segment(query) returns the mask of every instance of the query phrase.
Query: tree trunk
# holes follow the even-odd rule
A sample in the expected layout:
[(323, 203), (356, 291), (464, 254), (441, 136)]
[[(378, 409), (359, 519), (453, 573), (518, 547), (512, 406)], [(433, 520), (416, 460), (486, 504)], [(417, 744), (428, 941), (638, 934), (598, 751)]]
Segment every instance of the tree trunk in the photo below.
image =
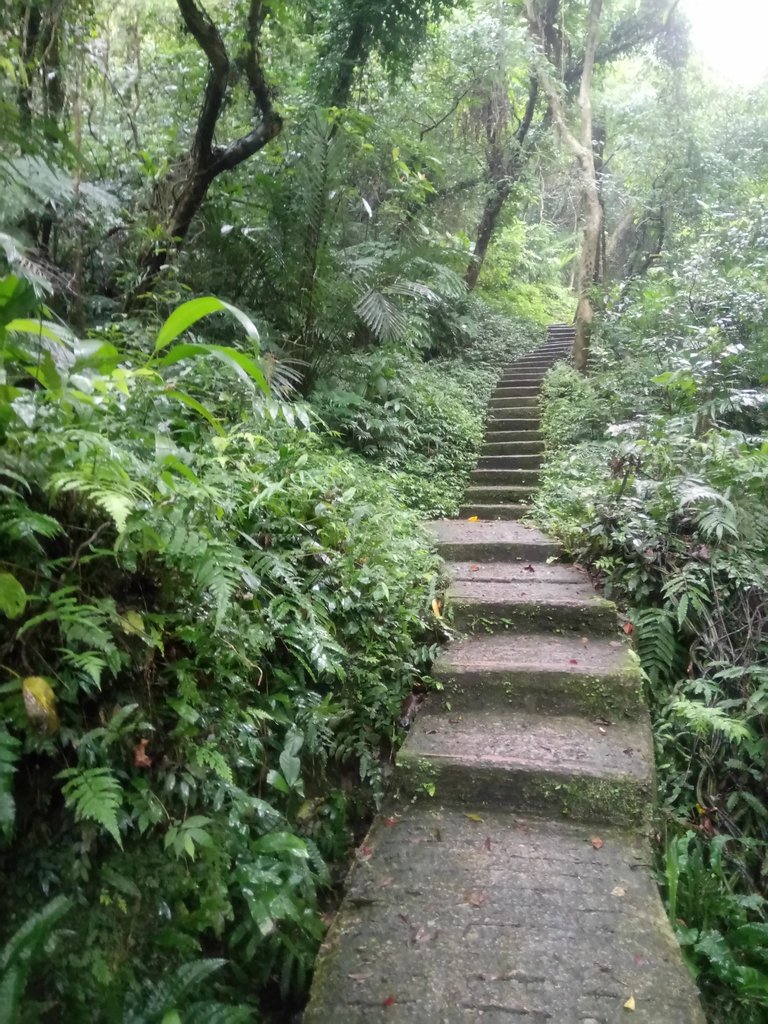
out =
[[(577, 274), (576, 289), (578, 299), (575, 322), (576, 334), (573, 352), (574, 366), (583, 373), (587, 364), (592, 323), (594, 314), (591, 292), (594, 285), (602, 227), (602, 215), (594, 157), (591, 87), (603, 0), (591, 0), (578, 101), (581, 117), (580, 138), (569, 127), (562, 93), (551, 77), (551, 65), (540, 71), (541, 81), (547, 95), (553, 119), (564, 142), (576, 158), (581, 175), (584, 216), (584, 228)], [(538, 14), (534, 0), (525, 0), (530, 28), (546, 48), (546, 34)]]
[(498, 219), (510, 190), (509, 185), (498, 185), (486, 200), (481, 219), (476, 234), (476, 240), (472, 258), (468, 266), (465, 276), (465, 280), (469, 291), (474, 290), (482, 268), (488, 248), (494, 233)]
[(142, 254), (139, 259), (140, 280), (128, 303), (150, 291), (162, 269), (187, 237), (192, 221), (202, 206), (211, 183), (222, 173), (233, 169), (269, 143), (282, 130), (282, 120), (272, 106), (272, 98), (264, 75), (259, 47), (261, 30), (268, 11), (262, 0), (250, 0), (246, 26), (246, 48), (244, 64), (248, 85), (260, 118), (252, 130), (226, 146), (214, 146), (214, 133), (228, 94), (231, 66), (226, 47), (217, 27), (195, 0), (177, 0), (177, 5), (187, 28), (207, 57), (209, 72), (191, 151), (181, 167), (180, 179), (173, 189), (173, 199), (170, 209), (163, 219), (163, 242)]

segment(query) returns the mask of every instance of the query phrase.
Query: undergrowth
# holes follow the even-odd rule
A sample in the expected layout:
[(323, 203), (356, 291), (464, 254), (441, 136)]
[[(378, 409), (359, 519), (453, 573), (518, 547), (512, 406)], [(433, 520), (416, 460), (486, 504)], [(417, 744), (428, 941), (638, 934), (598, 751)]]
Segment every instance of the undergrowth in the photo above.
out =
[(546, 444), (546, 461), (535, 510), (539, 524), (563, 540), (571, 554), (601, 574), (605, 593), (623, 604), (645, 672), (654, 724), (660, 794), (660, 879), (673, 927), (705, 996), (711, 1020), (758, 1024), (768, 1011), (768, 802), (766, 795), (768, 664), (768, 392), (768, 296), (760, 283), (724, 279), (715, 258), (704, 273), (699, 259), (695, 294), (684, 271), (631, 282), (605, 314), (593, 351), (590, 377), (584, 378), (563, 364), (550, 371), (544, 383), (542, 428)]

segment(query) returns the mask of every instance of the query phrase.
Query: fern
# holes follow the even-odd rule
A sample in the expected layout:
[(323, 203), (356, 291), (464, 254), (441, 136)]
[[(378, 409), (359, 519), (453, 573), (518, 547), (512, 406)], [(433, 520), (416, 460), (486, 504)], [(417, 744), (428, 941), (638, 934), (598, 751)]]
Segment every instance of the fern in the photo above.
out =
[(15, 805), (12, 788), (13, 776), (16, 770), (16, 763), (18, 759), (20, 745), (19, 741), (8, 732), (6, 728), (0, 726), (0, 833), (7, 838), (12, 834), (15, 817)]
[(58, 773), (57, 778), (66, 780), (62, 790), (67, 806), (74, 809), (76, 821), (88, 820), (100, 825), (122, 848), (122, 841), (118, 826), (117, 813), (123, 801), (123, 789), (108, 767), (99, 768), (70, 768)]
[(187, 995), (200, 990), (211, 975), (220, 970), (227, 962), (223, 959), (199, 959), (182, 965), (167, 979), (151, 987), (149, 997), (143, 1012), (136, 1016), (130, 1015), (125, 1024), (153, 1024), (160, 1021), (163, 1015), (177, 1010)]
[(20, 1019), (25, 988), (34, 957), (40, 950), (53, 929), (69, 910), (72, 904), (68, 898), (60, 896), (50, 901), (46, 906), (28, 918), (6, 943), (0, 952), (0, 1020), (5, 1024), (16, 1024)]
[(684, 719), (694, 732), (700, 736), (708, 736), (715, 732), (719, 732), (728, 740), (736, 744), (753, 737), (753, 732), (743, 721), (729, 716), (726, 710), (719, 706), (710, 706), (698, 701), (680, 697), (671, 702), (670, 708), (675, 715)]
[(637, 650), (643, 669), (653, 684), (669, 679), (681, 655), (681, 646), (677, 639), (674, 619), (668, 610), (656, 608), (650, 608), (634, 612), (633, 617)]

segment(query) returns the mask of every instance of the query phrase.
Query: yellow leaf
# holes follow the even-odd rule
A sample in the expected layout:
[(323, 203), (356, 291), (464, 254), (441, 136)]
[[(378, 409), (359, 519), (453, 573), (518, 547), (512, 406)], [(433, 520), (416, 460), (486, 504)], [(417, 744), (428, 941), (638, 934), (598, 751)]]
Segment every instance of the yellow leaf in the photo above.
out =
[(475, 813), (466, 813), (465, 815), (470, 821), (477, 822), (483, 822), (484, 818), (480, 815)]
[(59, 721), (56, 709), (56, 697), (51, 687), (44, 678), (31, 676), (24, 679), (22, 683), (22, 690), (25, 708), (30, 721), (43, 730), (51, 734), (56, 732), (59, 727)]
[(475, 515), (468, 518), (467, 522), (477, 522), (479, 521), (479, 517)]
[(432, 602), (431, 606), (434, 614), (438, 618), (442, 619), (441, 608), (441, 603), (436, 597)]
[(636, 1007), (634, 996), (630, 996), (624, 1004), (624, 1009), (631, 1011), (635, 1011)]
[(145, 631), (144, 623), (141, 614), (134, 610), (129, 610), (121, 618), (121, 624), (125, 633), (136, 634), (143, 634)]

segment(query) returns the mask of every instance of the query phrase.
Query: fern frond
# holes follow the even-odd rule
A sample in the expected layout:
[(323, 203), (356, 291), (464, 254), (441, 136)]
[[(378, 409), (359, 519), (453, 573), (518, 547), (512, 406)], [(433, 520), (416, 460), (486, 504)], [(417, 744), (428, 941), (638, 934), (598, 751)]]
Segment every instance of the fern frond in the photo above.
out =
[(674, 619), (668, 610), (656, 608), (651, 608), (633, 613), (633, 618), (637, 651), (643, 668), (653, 684), (670, 677), (681, 655), (681, 648), (677, 638)]
[(66, 780), (62, 790), (67, 807), (74, 808), (76, 821), (89, 820), (101, 826), (122, 848), (122, 841), (118, 826), (117, 813), (123, 801), (123, 789), (108, 767), (98, 768), (76, 768), (66, 769), (58, 774), (57, 778)]
[(19, 754), (20, 742), (8, 732), (5, 727), (0, 727), (0, 833), (7, 838), (12, 832), (15, 820), (15, 803), (12, 788), (13, 779)]
[(736, 744), (753, 737), (753, 732), (747, 724), (739, 719), (729, 716), (726, 710), (718, 706), (710, 706), (700, 702), (681, 697), (671, 702), (670, 709), (676, 715), (684, 719), (694, 732), (701, 736), (707, 736), (716, 731), (721, 733), (726, 739)]
[(402, 340), (405, 335), (407, 327), (407, 321), (403, 312), (380, 291), (371, 288), (359, 299), (354, 308), (355, 312), (377, 339), (385, 343)]

